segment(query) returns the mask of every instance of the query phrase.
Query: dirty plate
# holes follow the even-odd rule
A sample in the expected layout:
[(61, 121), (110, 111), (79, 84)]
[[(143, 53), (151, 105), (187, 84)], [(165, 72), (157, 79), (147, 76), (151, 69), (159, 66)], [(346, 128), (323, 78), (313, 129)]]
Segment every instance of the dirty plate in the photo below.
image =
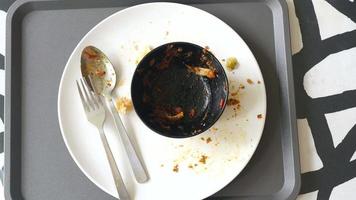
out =
[(176, 199), (194, 200), (206, 198), (221, 189), (234, 179), (246, 165), (252, 156), (260, 140), (264, 126), (266, 109), (266, 94), (262, 75), (256, 60), (248, 47), (238, 34), (226, 24), (214, 16), (196, 8), (184, 5), (172, 3), (150, 3), (132, 7), (116, 13), (101, 22), (88, 33), (77, 46), (70, 57), (63, 73), (59, 89), (58, 104), (58, 114), (61, 131), (68, 150), (76, 163), (86, 176), (99, 187), (113, 196), (117, 196), (115, 187), (98, 133), (86, 120), (74, 83), (80, 76), (80, 54), (83, 48), (88, 45), (93, 45), (105, 52), (112, 62), (118, 73), (118, 83), (115, 94), (121, 97), (130, 97), (130, 83), (137, 63), (150, 49), (169, 42), (180, 41), (190, 42), (203, 46), (208, 46), (212, 52), (225, 67), (228, 57), (236, 57), (239, 63), (235, 70), (230, 71), (225, 68), (229, 82), (230, 100), (222, 116), (212, 128), (196, 137), (181, 139), (168, 138), (153, 132), (143, 124), (133, 110), (122, 116), (123, 121), (145, 164), (151, 180), (144, 184), (136, 183), (128, 165), (128, 161), (112, 120), (108, 115), (104, 128), (112, 150), (132, 199), (153, 199), (157, 200)]

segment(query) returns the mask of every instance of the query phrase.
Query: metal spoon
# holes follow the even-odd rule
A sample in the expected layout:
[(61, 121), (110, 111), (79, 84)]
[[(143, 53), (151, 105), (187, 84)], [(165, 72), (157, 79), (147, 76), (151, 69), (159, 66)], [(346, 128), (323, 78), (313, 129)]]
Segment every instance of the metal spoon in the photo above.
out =
[(112, 64), (109, 60), (106, 55), (97, 48), (92, 46), (88, 46), (83, 49), (81, 57), (81, 69), (82, 75), (88, 79), (87, 82), (91, 82), (91, 86), (94, 92), (101, 95), (105, 97), (107, 105), (114, 120), (116, 126), (119, 131), (120, 137), (130, 162), (131, 168), (138, 183), (145, 183), (148, 179), (148, 175), (147, 175), (142, 163), (139, 159), (125, 128), (117, 111), (113, 99), (112, 92), (116, 84), (116, 73)]

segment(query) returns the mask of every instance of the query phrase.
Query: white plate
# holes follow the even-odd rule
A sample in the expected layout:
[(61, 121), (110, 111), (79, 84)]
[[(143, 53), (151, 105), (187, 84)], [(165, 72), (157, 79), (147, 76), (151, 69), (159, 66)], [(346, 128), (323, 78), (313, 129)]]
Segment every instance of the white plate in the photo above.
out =
[[(157, 200), (177, 199), (192, 200), (202, 199), (211, 195), (224, 187), (238, 175), (246, 165), (252, 156), (260, 140), (264, 126), (266, 109), (266, 96), (263, 78), (256, 60), (248, 47), (235, 31), (226, 24), (211, 14), (193, 7), (172, 3), (150, 3), (136, 6), (117, 12), (101, 22), (84, 37), (75, 49), (70, 57), (63, 73), (59, 89), (58, 106), (59, 121), (62, 134), (67, 147), (74, 160), (87, 177), (104, 191), (116, 197), (117, 195), (110, 171), (98, 133), (86, 120), (75, 85), (75, 80), (80, 77), (80, 55), (83, 48), (88, 45), (94, 45), (106, 53), (119, 73), (119, 79), (124, 80), (123, 84), (115, 92), (121, 96), (130, 97), (130, 85), (132, 76), (136, 66), (135, 60), (147, 46), (156, 47), (162, 44), (175, 41), (183, 41), (190, 42), (203, 46), (208, 46), (218, 59), (224, 64), (224, 59), (232, 56), (237, 58), (240, 64), (238, 68), (232, 72), (227, 71), (230, 87), (230, 94), (234, 93), (241, 83), (246, 87), (237, 94), (241, 103), (241, 108), (236, 112), (232, 109), (237, 106), (228, 106), (214, 128), (196, 137), (185, 139), (172, 139), (161, 136), (153, 132), (144, 125), (134, 111), (122, 116), (123, 121), (129, 133), (135, 141), (146, 166), (150, 179), (146, 184), (137, 184), (128, 166), (128, 160), (124, 152), (114, 125), (112, 119), (108, 116), (104, 127), (112, 150), (132, 199)], [(209, 156), (205, 164), (199, 162), (202, 155)], [(173, 166), (179, 164), (179, 172), (173, 172)], [(251, 79), (254, 83), (249, 85), (246, 79)], [(207, 144), (206, 139), (210, 137), (212, 141)], [(258, 119), (258, 114), (262, 114), (262, 119)], [(193, 169), (187, 166), (193, 165)]]

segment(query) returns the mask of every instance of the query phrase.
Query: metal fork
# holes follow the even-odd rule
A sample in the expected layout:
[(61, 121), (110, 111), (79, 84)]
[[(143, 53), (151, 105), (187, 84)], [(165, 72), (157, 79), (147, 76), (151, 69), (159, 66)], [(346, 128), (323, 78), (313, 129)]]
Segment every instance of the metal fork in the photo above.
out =
[(130, 200), (129, 195), (127, 191), (116, 163), (106, 137), (103, 129), (103, 125), (105, 120), (105, 110), (102, 102), (99, 96), (91, 92), (86, 81), (82, 78), (76, 82), (81, 101), (88, 121), (92, 124), (98, 129), (106, 154), (111, 170), (116, 187), (118, 194), (120, 200)]

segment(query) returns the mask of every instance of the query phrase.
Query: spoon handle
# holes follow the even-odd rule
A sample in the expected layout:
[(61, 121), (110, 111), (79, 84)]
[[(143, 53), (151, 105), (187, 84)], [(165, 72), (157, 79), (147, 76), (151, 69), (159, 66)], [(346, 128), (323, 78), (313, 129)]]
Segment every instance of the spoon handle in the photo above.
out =
[(118, 131), (122, 142), (129, 160), (131, 167), (132, 170), (138, 183), (143, 183), (147, 181), (148, 180), (148, 176), (142, 163), (139, 158), (137, 154), (137, 152), (133, 146), (132, 143), (129, 138), (127, 132), (115, 107), (115, 105), (112, 99), (106, 99), (111, 114), (114, 120), (116, 126), (119, 131)]

